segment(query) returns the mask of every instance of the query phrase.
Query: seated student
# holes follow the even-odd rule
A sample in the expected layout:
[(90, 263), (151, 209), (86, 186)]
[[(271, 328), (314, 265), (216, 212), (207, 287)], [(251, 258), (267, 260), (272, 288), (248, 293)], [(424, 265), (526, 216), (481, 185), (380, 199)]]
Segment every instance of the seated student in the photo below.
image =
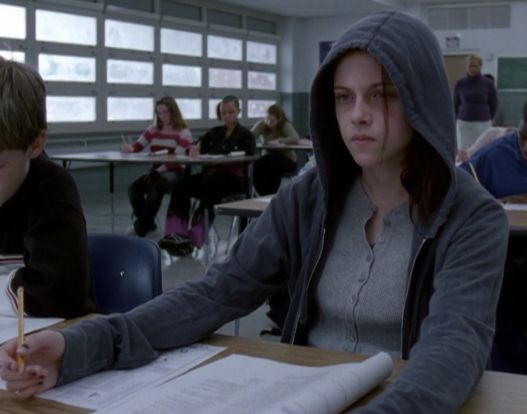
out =
[[(12, 341), (0, 347), (0, 376), (6, 380), (8, 389), (23, 398), (94, 372), (112, 368), (131, 368), (155, 359), (161, 351), (198, 341), (229, 321), (248, 314), (262, 304), (268, 296), (287, 285), (292, 300), (281, 337), (284, 342), (362, 353), (374, 353), (382, 349), (408, 360), (402, 370), (379, 395), (354, 413), (456, 413), (483, 373), (491, 345), (507, 244), (508, 228), (505, 213), (493, 197), (454, 164), (456, 139), (450, 90), (444, 70), (442, 52), (434, 34), (421, 20), (397, 11), (375, 13), (355, 23), (336, 42), (321, 65), (312, 85), (310, 123), (317, 166), (282, 188), (258, 220), (253, 221), (240, 236), (225, 261), (210, 266), (204, 278), (173, 289), (126, 314), (96, 318), (59, 332), (49, 330), (26, 337), (28, 350)], [(25, 372), (17, 374), (16, 353), (26, 357)]]
[(522, 109), (522, 124), (519, 130), (508, 134), (484, 147), (473, 155), (469, 160), (462, 163), (460, 167), (473, 175), (479, 182), (486, 189), (496, 198), (506, 202), (518, 202), (523, 203), (527, 202), (527, 100)]
[[(181, 178), (185, 168), (180, 165), (174, 165), (154, 163), (147, 174), (142, 175), (129, 186), (128, 193), (135, 217), (134, 226), (134, 231), (138, 236), (143, 237), (157, 228), (155, 218), (159, 210), (164, 194), (170, 191), (174, 183)], [(156, 101), (154, 124), (144, 131), (137, 141), (130, 145), (123, 146), (121, 150), (124, 153), (138, 152), (149, 146), (151, 152), (166, 150), (171, 154), (175, 153), (184, 154), (192, 145), (192, 135), (183, 118), (178, 106), (173, 97), (166, 96)]]
[(86, 228), (79, 195), (75, 184), (68, 172), (48, 159), (44, 152), (47, 125), (45, 104), (46, 94), (44, 83), (38, 73), (26, 65), (6, 60), (0, 57), (0, 255), (23, 254), (23, 263), (8, 273), (0, 275), (0, 315), (15, 315), (18, 307), (16, 292), (21, 285), (24, 289), (25, 311), (29, 316), (77, 317), (95, 310), (92, 300), (88, 265)]
[[(205, 238), (203, 222), (203, 211), (209, 211), (209, 222), (213, 223), (212, 206), (220, 202), (223, 197), (235, 193), (243, 193), (246, 185), (242, 165), (238, 164), (229, 164), (221, 166), (203, 166), (201, 173), (192, 175), (174, 184), (165, 226), (165, 237), (159, 241), (159, 246), (174, 255), (187, 255), (193, 251), (194, 246), (201, 247)], [(240, 111), (239, 100), (234, 96), (225, 96), (217, 108), (223, 124), (207, 131), (191, 149), (191, 156), (195, 157), (201, 154), (227, 154), (233, 151), (244, 151), (248, 155), (253, 155), (255, 151), (255, 140), (253, 134), (247, 129), (238, 123), (238, 116)], [(201, 200), (197, 211), (191, 212), (191, 200), (192, 196)]]
[(475, 153), (480, 149), (497, 139), (502, 137), (507, 134), (511, 132), (516, 131), (516, 128), (510, 127), (490, 127), (483, 132), (476, 140), (471, 146), (466, 149), (459, 149), (457, 156), (457, 162), (463, 162), (467, 160)]
[[(283, 174), (294, 172), (297, 166), (297, 159), (296, 154), (293, 150), (275, 149), (271, 150), (267, 149), (263, 151), (263, 156), (254, 163), (253, 176), (255, 188), (259, 195), (275, 194), (280, 186), (281, 179)], [(277, 105), (273, 104), (267, 110), (265, 119), (257, 122), (251, 130), (257, 139), (262, 141), (265, 144), (297, 144), (299, 141), (299, 136), (281, 108)]]

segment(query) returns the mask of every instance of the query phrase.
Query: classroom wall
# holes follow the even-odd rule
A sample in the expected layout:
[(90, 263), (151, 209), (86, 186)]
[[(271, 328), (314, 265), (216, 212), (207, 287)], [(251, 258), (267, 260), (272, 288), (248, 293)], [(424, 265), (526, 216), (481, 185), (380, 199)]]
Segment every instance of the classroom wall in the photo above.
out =
[[(308, 133), (307, 121), (309, 108), (309, 93), (311, 82), (317, 70), (319, 63), (319, 42), (334, 40), (354, 22), (363, 16), (351, 15), (343, 17), (299, 19), (283, 19), (278, 26), (282, 45), (292, 45), (293, 50), (292, 69), (288, 67), (285, 72), (281, 73), (282, 84), (288, 88), (292, 86), (292, 92), (281, 90), (281, 96), (287, 96), (287, 100), (293, 103), (293, 118), (295, 125), (303, 135)], [(481, 54), (484, 59), (484, 72), (497, 76), (497, 58), (501, 56), (527, 56), (527, 1), (511, 2), (511, 29), (470, 30), (442, 31), (434, 32), (446, 54), (464, 54), (474, 52)], [(506, 117), (506, 122), (515, 122), (512, 118), (514, 113), (518, 113), (518, 106), (524, 95), (512, 94), (508, 91), (500, 91), (500, 98)], [(426, 8), (415, 4), (409, 4), (403, 9), (399, 9), (426, 21)], [(460, 50), (445, 50), (445, 36), (460, 35)]]

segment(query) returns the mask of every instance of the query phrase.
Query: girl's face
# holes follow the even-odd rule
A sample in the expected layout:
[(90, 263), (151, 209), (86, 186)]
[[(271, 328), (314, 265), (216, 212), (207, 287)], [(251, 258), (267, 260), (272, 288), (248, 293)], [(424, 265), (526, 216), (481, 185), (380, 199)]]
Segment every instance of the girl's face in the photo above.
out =
[(268, 127), (272, 129), (273, 128), (277, 125), (278, 121), (278, 119), (274, 116), (270, 114), (267, 114), (264, 122)]
[(342, 138), (347, 148), (357, 164), (364, 170), (375, 168), (394, 168), (400, 170), (404, 159), (405, 150), (412, 138), (414, 132), (406, 118), (396, 89), (389, 79), (383, 79), (381, 65), (371, 56), (367, 53), (362, 51), (354, 51), (343, 57), (338, 64), (335, 71), (334, 82), (335, 107), (337, 120)]
[(171, 125), (171, 115), (169, 110), (166, 105), (162, 104), (158, 104), (156, 108), (156, 112), (159, 119), (162, 123), (164, 127), (165, 126)]
[(223, 122), (226, 127), (234, 127), (237, 123), (238, 115), (240, 111), (238, 107), (236, 106), (234, 102), (231, 101), (227, 102), (222, 102), (220, 105), (220, 112), (221, 118)]

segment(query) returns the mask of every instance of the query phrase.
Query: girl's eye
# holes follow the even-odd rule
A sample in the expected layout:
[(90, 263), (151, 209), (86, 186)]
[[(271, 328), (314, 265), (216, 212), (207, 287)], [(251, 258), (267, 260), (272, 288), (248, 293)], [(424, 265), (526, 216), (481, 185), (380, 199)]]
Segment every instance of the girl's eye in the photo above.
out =
[(338, 93), (340, 94), (335, 94), (335, 100), (338, 102), (344, 102), (350, 99), (352, 97), (348, 94)]

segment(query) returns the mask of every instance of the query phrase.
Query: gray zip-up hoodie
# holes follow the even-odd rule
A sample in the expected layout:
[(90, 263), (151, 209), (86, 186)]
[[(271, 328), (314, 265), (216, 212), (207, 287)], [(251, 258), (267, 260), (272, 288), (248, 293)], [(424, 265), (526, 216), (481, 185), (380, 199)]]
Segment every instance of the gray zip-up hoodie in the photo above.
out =
[(318, 167), (281, 189), (261, 217), (250, 225), (239, 238), (226, 261), (211, 266), (203, 279), (170, 291), (124, 315), (114, 315), (85, 322), (64, 332), (66, 348), (60, 382), (66, 382), (102, 369), (135, 367), (154, 359), (160, 351), (199, 340), (227, 322), (253, 311), (271, 294), (284, 285), (288, 286), (292, 303), (284, 327), (283, 340), (292, 343), (305, 343), (314, 308), (313, 299), (320, 270), (317, 266), (331, 247), (326, 235), (334, 231), (339, 202), (357, 176), (358, 169), (342, 142), (335, 118), (332, 86), (335, 61), (350, 49), (364, 49), (382, 63), (398, 91), (407, 117), (413, 127), (442, 157), (450, 175), (450, 183), (440, 207), (425, 227), (415, 223), (414, 245), (411, 254), (409, 282), (402, 327), (402, 356), (409, 360), (400, 374), (380, 396), (357, 411), (365, 413), (448, 413), (457, 410), (479, 378), (485, 366), (492, 340), (496, 308), (506, 251), (508, 227), (504, 212), (494, 199), (463, 171), (457, 171), (454, 165), (455, 142), (453, 109), (439, 47), (433, 35), (422, 22), (398, 12), (381, 12), (359, 21), (337, 41), (314, 80), (311, 101), (311, 130)]

